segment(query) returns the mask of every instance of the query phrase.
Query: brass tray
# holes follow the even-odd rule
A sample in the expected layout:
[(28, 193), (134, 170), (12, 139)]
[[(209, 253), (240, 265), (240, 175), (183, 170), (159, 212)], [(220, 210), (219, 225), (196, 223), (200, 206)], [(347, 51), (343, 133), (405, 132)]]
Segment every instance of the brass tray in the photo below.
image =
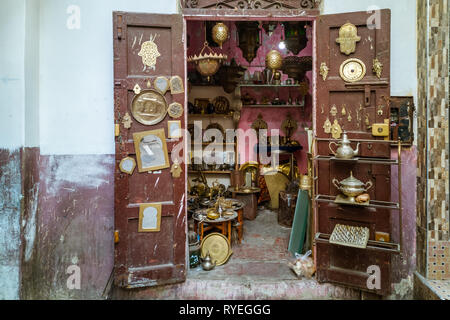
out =
[(167, 114), (168, 109), (168, 105), (166, 100), (164, 96), (160, 93), (154, 90), (145, 90), (140, 93), (134, 97), (131, 107), (131, 111), (134, 118), (140, 123), (144, 125), (154, 125), (159, 123), (164, 120)]
[(215, 261), (217, 266), (220, 266), (226, 263), (232, 254), (231, 246), (228, 240), (224, 235), (217, 233), (212, 233), (205, 237), (202, 242), (201, 247), (201, 256), (204, 257), (209, 253), (213, 262), (213, 264)]
[(334, 229), (329, 241), (330, 243), (339, 245), (344, 246), (363, 249), (366, 249), (369, 240), (370, 232), (369, 228), (361, 227), (350, 226), (337, 224)]
[(335, 200), (334, 202), (337, 204), (346, 205), (358, 206), (367, 207), (370, 205), (370, 200), (366, 202), (362, 203), (354, 202), (348, 200), (348, 198), (342, 195), (338, 195)]

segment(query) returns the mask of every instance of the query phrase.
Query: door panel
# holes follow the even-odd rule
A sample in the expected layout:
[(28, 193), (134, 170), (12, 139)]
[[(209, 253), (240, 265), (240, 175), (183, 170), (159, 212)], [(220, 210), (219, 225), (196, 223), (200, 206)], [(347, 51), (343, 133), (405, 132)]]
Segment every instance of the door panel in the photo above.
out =
[[(178, 76), (185, 81), (183, 22), (181, 15), (134, 14), (121, 12), (114, 12), (114, 71), (115, 123), (120, 126), (120, 132), (116, 139), (115, 208), (115, 227), (118, 238), (115, 247), (115, 285), (126, 288), (139, 288), (181, 282), (186, 278), (186, 209), (185, 188), (186, 174), (185, 160), (182, 165), (183, 174), (177, 179), (173, 178), (169, 168), (154, 172), (139, 173), (137, 166), (131, 175), (121, 172), (119, 166), (123, 158), (130, 157), (137, 161), (133, 137), (133, 133), (164, 129), (170, 160), (172, 150), (183, 141), (168, 140), (168, 121), (172, 119), (167, 114), (163, 121), (154, 125), (143, 125), (135, 120), (131, 111), (132, 102), (136, 94), (134, 89), (137, 84), (142, 90), (155, 89), (154, 80), (161, 75), (169, 79), (173, 76)], [(139, 212), (141, 204), (162, 204), (160, 232), (139, 232)], [(172, 94), (170, 89), (163, 95), (168, 105), (176, 101), (185, 107), (185, 94)], [(151, 41), (157, 46), (152, 48), (155, 61), (140, 52), (145, 48), (144, 43)], [(128, 113), (131, 118), (131, 128), (125, 128), (124, 117)], [(185, 128), (185, 116), (179, 119), (183, 128)]]
[[(389, 143), (377, 143), (385, 137), (373, 137), (372, 132), (372, 124), (381, 124), (391, 117), (388, 102), (390, 95), (390, 10), (381, 10), (381, 28), (372, 30), (367, 25), (371, 15), (365, 12), (320, 16), (317, 21), (316, 33), (317, 53), (316, 65), (317, 75), (317, 111), (316, 119), (317, 155), (332, 156), (328, 143), (333, 139), (331, 134), (326, 133), (323, 127), (327, 119), (332, 123), (337, 120), (343, 131), (347, 132), (350, 140), (371, 140), (371, 142), (361, 142), (359, 156), (373, 158), (390, 158), (391, 152)], [(382, 271), (382, 288), (374, 292), (385, 295), (390, 289), (390, 254), (320, 243), (317, 246), (318, 280), (322, 282), (334, 282), (367, 290), (367, 268), (372, 265), (379, 265)], [(370, 180), (374, 185), (368, 192), (372, 200), (390, 202), (391, 195), (390, 167), (385, 165), (363, 164), (354, 162), (318, 161), (317, 174), (317, 194), (335, 196), (341, 193), (331, 182), (334, 178), (340, 182), (349, 176), (352, 170), (354, 177), (365, 183)], [(353, 207), (322, 203), (317, 203), (318, 231), (323, 234), (331, 234), (336, 224), (365, 227), (370, 228), (370, 240), (375, 240), (377, 231), (391, 234), (390, 211), (386, 209)], [(361, 40), (357, 42), (355, 52), (348, 55), (341, 52), (340, 45), (336, 41), (340, 36), (340, 27), (349, 22), (356, 26)], [(366, 75), (362, 80), (352, 83), (344, 81), (340, 74), (341, 65), (346, 60), (355, 58), (364, 62), (366, 69)], [(374, 59), (378, 59), (384, 65), (380, 79), (373, 70)], [(320, 71), (323, 62), (329, 70), (325, 81)], [(332, 114), (333, 105), (337, 110), (337, 115)], [(352, 148), (356, 149), (357, 143), (353, 141)]]

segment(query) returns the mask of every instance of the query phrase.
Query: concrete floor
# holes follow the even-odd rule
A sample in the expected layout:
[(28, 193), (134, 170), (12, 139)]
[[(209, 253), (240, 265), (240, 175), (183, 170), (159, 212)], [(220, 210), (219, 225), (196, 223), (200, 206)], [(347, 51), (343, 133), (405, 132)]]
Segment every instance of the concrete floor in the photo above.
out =
[(117, 292), (114, 299), (177, 300), (329, 300), (334, 299), (359, 300), (361, 296), (360, 291), (331, 284), (320, 284), (314, 279), (309, 280), (305, 279), (299, 280), (287, 264), (291, 257), (287, 251), (291, 229), (279, 226), (277, 222), (277, 213), (269, 210), (260, 209), (256, 221), (245, 221), (244, 234), (244, 239), (241, 245), (232, 246), (233, 253), (228, 263), (209, 272), (203, 271), (201, 267), (189, 270), (186, 282), (178, 284), (138, 290)]

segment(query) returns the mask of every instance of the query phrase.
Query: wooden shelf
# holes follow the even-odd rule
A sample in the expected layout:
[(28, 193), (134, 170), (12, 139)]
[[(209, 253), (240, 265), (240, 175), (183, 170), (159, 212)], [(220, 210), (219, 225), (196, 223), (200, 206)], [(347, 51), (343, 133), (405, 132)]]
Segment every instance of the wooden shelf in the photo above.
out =
[(372, 158), (358, 157), (356, 157), (352, 159), (340, 159), (333, 156), (317, 156), (313, 159), (319, 161), (332, 161), (350, 163), (360, 163), (369, 164), (398, 165), (399, 161), (395, 159)]
[(370, 200), (370, 203), (365, 205), (361, 205), (356, 203), (354, 204), (339, 204), (335, 203), (336, 197), (336, 196), (321, 195), (317, 195), (314, 199), (314, 201), (318, 202), (331, 203), (336, 204), (342, 206), (346, 206), (346, 205), (350, 206), (366, 208), (377, 208), (394, 210), (398, 210), (401, 208), (400, 207), (399, 203), (386, 202), (384, 201)]
[(236, 146), (237, 143), (216, 143), (210, 142), (212, 143), (207, 142), (203, 143), (198, 143), (192, 142), (191, 145), (196, 145), (207, 146), (211, 145), (216, 146)]
[[(399, 244), (383, 242), (369, 240), (366, 248), (365, 249), (361, 249), (355, 248), (357, 250), (365, 250), (380, 251), (389, 253), (398, 254), (400, 253), (400, 246)], [(315, 237), (315, 242), (325, 244), (329, 245), (338, 246), (340, 245), (330, 243), (330, 241), (331, 235), (327, 234), (319, 233), (317, 233)]]
[(302, 108), (305, 106), (303, 105), (243, 105), (243, 108)]
[(289, 85), (281, 85), (263, 84), (247, 84), (241, 83), (243, 84), (238, 84), (239, 87), (253, 87), (270, 88), (278, 88), (289, 87), (299, 87), (301, 86), (297, 84)]
[[(234, 171), (202, 171), (205, 174), (230, 174)], [(201, 171), (196, 171), (190, 170), (187, 172), (190, 174), (199, 174), (200, 172)]]
[(218, 119), (216, 118), (232, 119), (233, 117), (233, 115), (221, 114), (188, 114), (188, 120), (194, 118), (211, 118)]

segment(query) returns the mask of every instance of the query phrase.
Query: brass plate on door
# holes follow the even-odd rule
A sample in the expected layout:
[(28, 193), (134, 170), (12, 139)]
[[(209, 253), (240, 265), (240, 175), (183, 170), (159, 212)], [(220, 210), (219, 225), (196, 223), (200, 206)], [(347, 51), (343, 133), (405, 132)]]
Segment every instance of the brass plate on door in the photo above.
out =
[(365, 77), (366, 73), (366, 67), (363, 61), (360, 60), (355, 58), (352, 58), (347, 60), (343, 62), (340, 68), (340, 75), (343, 80), (350, 83), (357, 82), (361, 80)]
[(387, 123), (377, 123), (372, 125), (372, 135), (376, 137), (389, 137), (390, 133), (389, 126), (389, 121), (388, 119)]
[(140, 123), (144, 125), (153, 125), (157, 124), (166, 118), (168, 106), (166, 100), (163, 95), (158, 92), (154, 90), (144, 90), (138, 95), (133, 99), (132, 105), (131, 109), (133, 117)]

